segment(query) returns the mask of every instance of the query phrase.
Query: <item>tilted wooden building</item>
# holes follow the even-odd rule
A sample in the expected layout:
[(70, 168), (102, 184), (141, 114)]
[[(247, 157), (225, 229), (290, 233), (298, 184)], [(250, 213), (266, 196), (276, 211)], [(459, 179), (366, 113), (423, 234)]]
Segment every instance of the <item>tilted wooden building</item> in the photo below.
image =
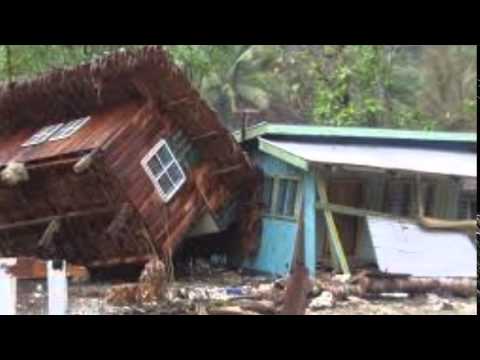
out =
[(0, 257), (23, 257), (60, 258), (72, 263), (95, 267), (146, 262), (154, 254), (171, 255), (183, 239), (190, 234), (196, 235), (225, 229), (237, 218), (244, 219), (243, 249), (248, 252), (255, 248), (257, 222), (253, 216), (237, 216), (238, 210), (244, 214), (250, 210), (248, 189), (258, 178), (247, 157), (231, 135), (162, 48), (154, 46), (135, 52), (123, 51), (75, 68), (48, 73), (35, 79), (0, 88)]

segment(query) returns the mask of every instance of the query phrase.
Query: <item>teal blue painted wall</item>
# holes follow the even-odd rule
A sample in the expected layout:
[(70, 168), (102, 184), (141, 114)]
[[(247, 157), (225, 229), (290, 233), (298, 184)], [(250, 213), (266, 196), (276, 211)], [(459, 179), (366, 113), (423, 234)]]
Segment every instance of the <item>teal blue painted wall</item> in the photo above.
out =
[[(263, 219), (263, 225), (261, 242), (259, 250), (255, 257), (247, 259), (244, 263), (244, 266), (249, 269), (280, 276), (286, 275), (290, 272), (296, 249), (296, 240), (299, 228), (300, 216), (300, 211), (296, 219), (283, 219), (265, 215)], [(311, 274), (314, 274), (316, 261), (316, 228), (315, 199), (316, 195), (315, 182), (313, 177), (305, 172), (277, 159), (258, 151), (253, 151), (250, 154), (256, 163), (264, 171), (265, 175), (272, 176), (282, 176), (299, 178), (300, 184), (300, 191), (298, 196), (304, 196), (304, 231), (305, 241), (303, 245), (304, 254), (298, 254), (303, 257)]]
[(290, 273), (295, 247), (295, 243), (298, 227), (297, 223), (265, 217), (263, 220), (262, 236), (260, 248), (256, 256), (247, 260), (244, 265), (246, 268), (269, 274), (282, 276)]

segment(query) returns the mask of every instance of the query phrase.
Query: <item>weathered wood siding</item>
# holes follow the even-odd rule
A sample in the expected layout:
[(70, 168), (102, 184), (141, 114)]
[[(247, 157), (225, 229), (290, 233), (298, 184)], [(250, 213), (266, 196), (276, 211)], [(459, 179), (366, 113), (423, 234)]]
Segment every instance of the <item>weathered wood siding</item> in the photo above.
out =
[[(13, 188), (0, 187), (0, 256), (13, 257), (21, 256), (26, 257), (61, 258), (73, 263), (88, 265), (108, 262), (115, 258), (134, 256), (148, 249), (148, 244), (133, 241), (133, 233), (140, 225), (137, 215), (127, 219), (125, 226), (132, 229), (132, 233), (122, 232), (112, 237), (107, 235), (105, 231), (118, 212), (122, 204), (126, 202), (121, 190), (109, 176), (99, 168), (93, 168), (81, 175), (75, 174), (72, 168), (73, 162), (60, 166), (43, 168), (30, 171), (30, 181)], [(50, 221), (56, 218), (60, 221), (60, 231), (54, 236), (52, 245), (44, 249), (39, 247), (39, 241)]]
[[(167, 114), (153, 110), (147, 106), (138, 106), (137, 111), (126, 128), (111, 145), (105, 154), (104, 161), (111, 173), (118, 179), (128, 198), (140, 214), (155, 244), (156, 250), (166, 252), (174, 250), (195, 220), (205, 211), (217, 212), (227, 203), (232, 200), (234, 194), (227, 181), (220, 181), (220, 177), (214, 175), (215, 171), (220, 170), (219, 164), (212, 160), (205, 160), (199, 152), (197, 147), (187, 135), (182, 127)], [(186, 182), (174, 197), (168, 203), (164, 203), (142, 166), (141, 161), (156, 144), (165, 139), (180, 162), (187, 178)]]

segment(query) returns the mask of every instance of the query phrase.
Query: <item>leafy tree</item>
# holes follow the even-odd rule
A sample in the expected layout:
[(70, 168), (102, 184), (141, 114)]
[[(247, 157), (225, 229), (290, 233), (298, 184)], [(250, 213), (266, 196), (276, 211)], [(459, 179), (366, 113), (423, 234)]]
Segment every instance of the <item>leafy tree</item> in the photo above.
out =
[[(477, 99), (476, 84), (476, 46), (454, 46), (300, 45), (165, 45), (173, 57), (204, 96), (219, 112), (225, 120), (227, 125), (231, 125), (236, 111), (243, 108), (254, 108), (260, 110), (277, 108), (277, 112), (270, 111), (272, 121), (288, 110), (298, 113), (306, 120), (323, 125), (389, 127), (420, 129), (476, 130)], [(10, 82), (35, 75), (51, 69), (74, 65), (123, 48), (136, 48), (140, 45), (0, 45), (0, 81)]]

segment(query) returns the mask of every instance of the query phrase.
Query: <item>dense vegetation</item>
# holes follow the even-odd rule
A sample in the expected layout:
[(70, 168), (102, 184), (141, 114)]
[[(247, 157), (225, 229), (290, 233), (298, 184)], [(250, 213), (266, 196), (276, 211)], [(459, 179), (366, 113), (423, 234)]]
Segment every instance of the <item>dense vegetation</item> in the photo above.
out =
[[(325, 125), (344, 126), (365, 126), (399, 128), (449, 130), (475, 130), (477, 106), (477, 55), (475, 46), (380, 46), (376, 45), (356, 46), (334, 45), (167, 45), (174, 58), (205, 97), (221, 113), (227, 124), (231, 122), (236, 111), (247, 108), (262, 110), (272, 109), (279, 105), (309, 122)], [(9, 82), (29, 77), (47, 70), (77, 64), (119, 49), (137, 47), (132, 45), (0, 45), (0, 81)]]

